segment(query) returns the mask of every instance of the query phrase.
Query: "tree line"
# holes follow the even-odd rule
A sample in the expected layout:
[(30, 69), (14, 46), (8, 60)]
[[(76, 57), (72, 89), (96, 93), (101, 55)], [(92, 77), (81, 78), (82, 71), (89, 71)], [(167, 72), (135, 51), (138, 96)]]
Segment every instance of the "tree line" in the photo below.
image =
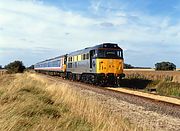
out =
[[(155, 66), (155, 70), (158, 70), (169, 71), (167, 70), (171, 71), (176, 70), (176, 65), (174, 63), (168, 62), (158, 62), (160, 63), (156, 63)], [(149, 69), (151, 68), (141, 67), (135, 67), (129, 64), (124, 63), (124, 69), (139, 69), (137, 68), (142, 69)]]
[[(9, 73), (22, 73), (26, 70), (30, 69), (34, 69), (34, 65), (29, 66), (31, 67), (26, 68), (23, 63), (24, 62), (20, 61), (16, 60), (17, 61), (12, 62), (5, 66), (4, 67), (8, 72)], [(171, 70), (176, 70), (176, 65), (174, 63), (168, 62), (158, 62), (160, 63), (156, 63), (155, 66), (155, 70), (162, 70), (166, 71), (170, 70), (173, 71)], [(136, 68), (137, 70), (137, 68), (142, 69), (149, 69), (151, 68), (143, 67), (135, 67), (130, 64), (128, 64), (124, 63), (124, 69), (132, 69)], [(2, 69), (2, 67), (0, 64), (0, 69)]]

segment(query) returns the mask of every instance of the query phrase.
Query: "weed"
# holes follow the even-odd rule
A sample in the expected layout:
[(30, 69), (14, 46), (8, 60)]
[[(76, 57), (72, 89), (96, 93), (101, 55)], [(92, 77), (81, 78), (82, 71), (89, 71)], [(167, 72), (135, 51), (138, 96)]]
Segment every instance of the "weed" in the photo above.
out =
[(70, 111), (68, 107), (69, 106), (64, 103), (55, 103), (57, 104), (53, 104), (58, 107), (59, 107), (59, 109), (62, 113), (66, 113)]
[(64, 130), (64, 125), (66, 125), (66, 130), (73, 131), (92, 131), (93, 129), (92, 127), (94, 126), (86, 120), (81, 118), (82, 117), (72, 117), (70, 118), (66, 117), (66, 119), (65, 119), (58, 124), (57, 128), (60, 130)]
[(157, 90), (158, 94), (163, 95), (169, 96), (173, 96), (180, 97), (180, 83), (168, 82), (162, 82), (157, 88)]
[(61, 114), (59, 110), (58, 109), (58, 108), (51, 106), (47, 106), (42, 109), (42, 114), (44, 114), (48, 116), (49, 117), (56, 118), (60, 118), (61, 116)]
[(29, 130), (33, 125), (34, 124), (30, 121), (26, 119), (21, 119), (17, 121), (16, 124), (15, 126), (14, 124), (13, 130), (16, 131), (22, 131)]
[(6, 104), (10, 103), (8, 104), (16, 102), (17, 101), (21, 101), (22, 100), (20, 96), (16, 94), (13, 94), (9, 95), (11, 94), (7, 94), (3, 93), (5, 94), (1, 96), (0, 101), (1, 105)]
[(23, 92), (30, 93), (36, 95), (40, 94), (45, 93), (45, 91), (40, 89), (41, 88), (31, 87), (24, 87), (20, 88), (18, 92)]
[(46, 104), (50, 104), (50, 105), (54, 104), (54, 101), (47, 95), (38, 95), (38, 99)]
[(0, 89), (0, 97), (3, 95), (4, 91), (1, 91)]

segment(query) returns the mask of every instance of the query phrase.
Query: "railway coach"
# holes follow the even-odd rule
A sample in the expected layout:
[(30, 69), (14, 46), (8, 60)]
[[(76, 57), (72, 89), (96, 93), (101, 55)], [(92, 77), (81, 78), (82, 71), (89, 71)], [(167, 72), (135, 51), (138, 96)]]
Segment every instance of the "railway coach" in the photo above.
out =
[(59, 76), (65, 77), (66, 67), (67, 55), (61, 55), (63, 56), (59, 56), (54, 58), (48, 59), (44, 61), (38, 63), (34, 65), (34, 68), (36, 72), (48, 74), (55, 75), (61, 75)]
[(72, 52), (72, 53), (51, 59), (35, 64), (35, 70), (39, 72), (42, 72), (54, 74), (66, 77), (68, 79), (81, 81), (94, 84), (103, 85), (117, 85), (121, 79), (125, 76), (123, 72), (123, 60), (124, 62), (123, 55), (123, 51), (117, 44), (109, 43), (104, 43), (99, 45)]

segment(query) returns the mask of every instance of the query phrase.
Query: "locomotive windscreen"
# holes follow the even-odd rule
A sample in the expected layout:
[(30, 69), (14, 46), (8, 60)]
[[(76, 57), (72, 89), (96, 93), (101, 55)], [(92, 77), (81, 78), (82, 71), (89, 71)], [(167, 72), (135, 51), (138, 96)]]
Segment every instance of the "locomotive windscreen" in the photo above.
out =
[(98, 50), (98, 54), (97, 52), (98, 56), (96, 57), (103, 58), (123, 58), (123, 54), (122, 50)]

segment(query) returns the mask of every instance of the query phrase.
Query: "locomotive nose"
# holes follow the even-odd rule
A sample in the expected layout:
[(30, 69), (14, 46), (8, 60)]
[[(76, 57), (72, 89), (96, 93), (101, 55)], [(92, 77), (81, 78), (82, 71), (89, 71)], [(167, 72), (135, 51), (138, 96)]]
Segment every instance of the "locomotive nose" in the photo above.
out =
[(120, 71), (121, 73), (123, 69), (122, 64), (123, 63), (122, 60), (116, 59), (103, 59), (99, 61), (99, 68), (98, 72), (101, 73), (107, 74), (111, 73), (116, 75), (120, 74)]

